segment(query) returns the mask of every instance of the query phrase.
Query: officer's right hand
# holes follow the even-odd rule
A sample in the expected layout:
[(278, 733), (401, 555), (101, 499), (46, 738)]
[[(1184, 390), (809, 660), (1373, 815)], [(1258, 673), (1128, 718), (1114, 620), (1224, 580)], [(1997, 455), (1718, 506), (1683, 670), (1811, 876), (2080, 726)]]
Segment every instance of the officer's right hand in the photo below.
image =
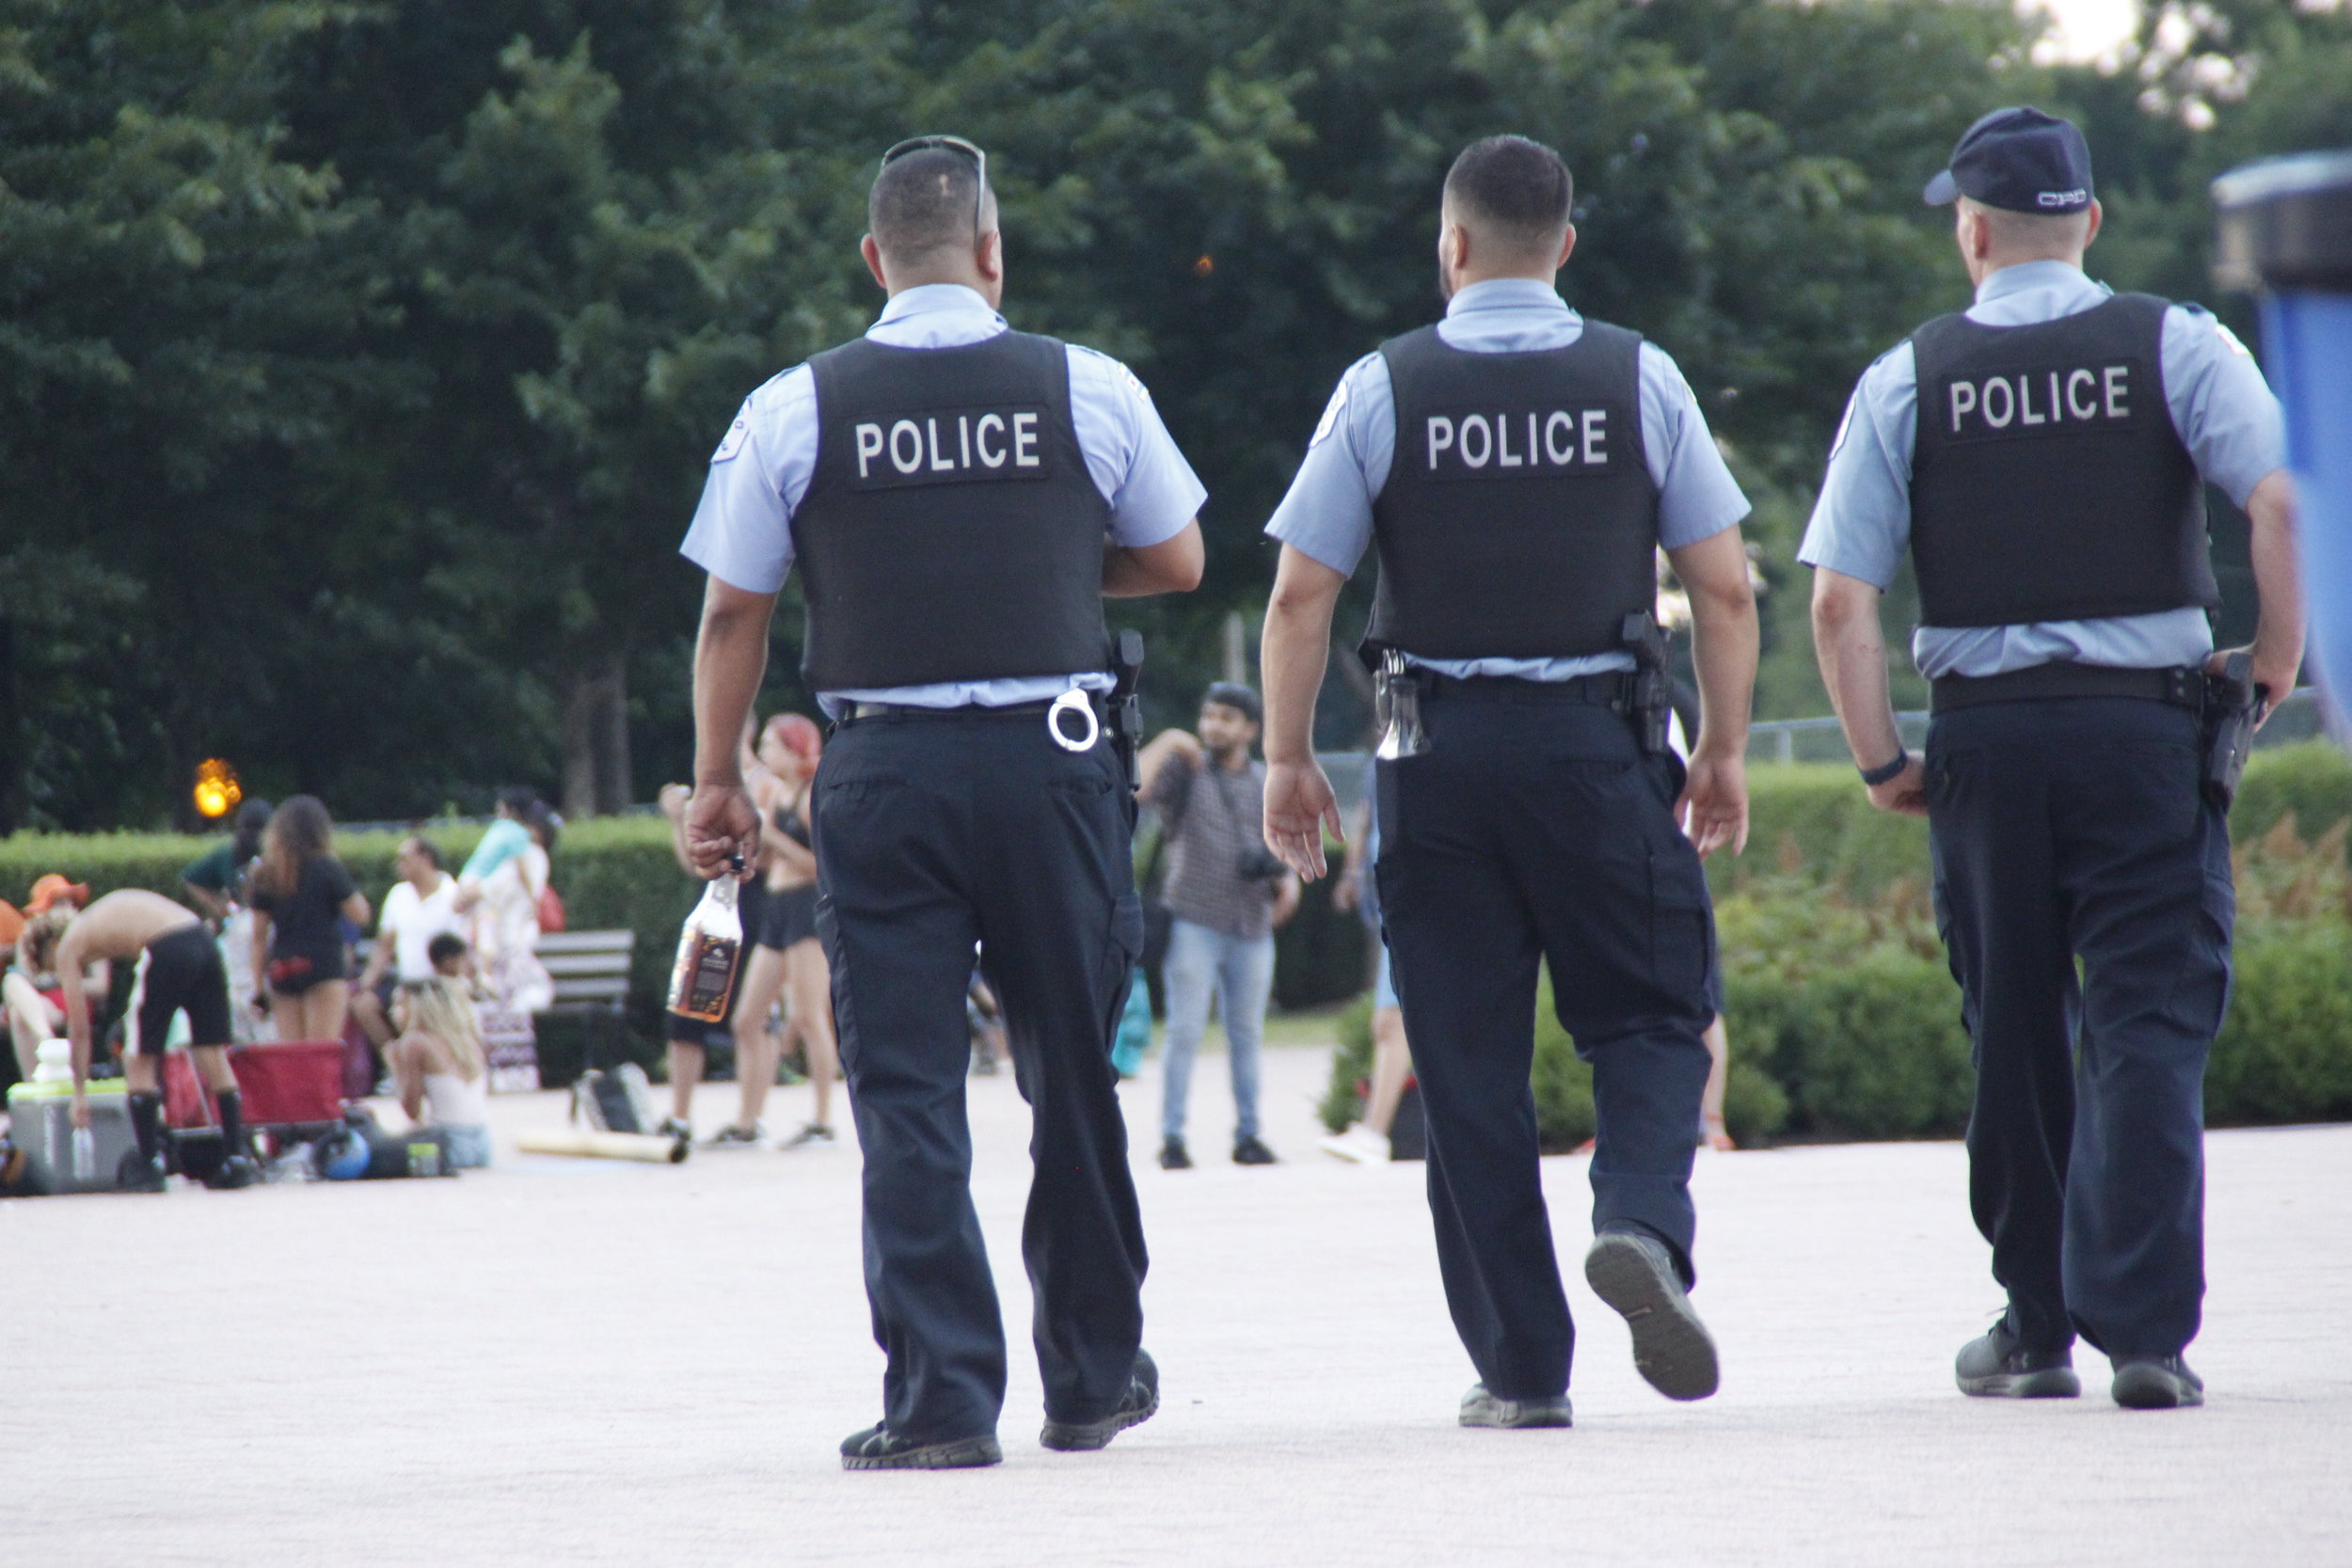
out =
[(1867, 788), (1870, 804), (1880, 810), (1923, 817), (1929, 815), (1923, 765), (1918, 757), (1911, 756), (1901, 773), (1887, 782)]
[(687, 857), (696, 875), (712, 880), (733, 869), (739, 877), (750, 877), (755, 867), (760, 818), (739, 783), (710, 783), (697, 785), (686, 806), (684, 839)]
[(1343, 841), (1343, 832), (1335, 794), (1320, 765), (1312, 760), (1268, 763), (1264, 789), (1263, 835), (1270, 849), (1305, 881), (1313, 881), (1327, 873), (1324, 847), (1325, 830)]

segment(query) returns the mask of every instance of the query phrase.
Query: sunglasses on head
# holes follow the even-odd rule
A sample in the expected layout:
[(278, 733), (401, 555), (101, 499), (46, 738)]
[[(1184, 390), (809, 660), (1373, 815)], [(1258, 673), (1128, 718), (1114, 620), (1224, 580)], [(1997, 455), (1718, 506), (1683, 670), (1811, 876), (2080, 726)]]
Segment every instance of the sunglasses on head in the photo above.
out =
[(914, 152), (930, 150), (946, 150), (961, 153), (974, 160), (977, 175), (975, 214), (975, 236), (977, 242), (984, 233), (983, 221), (988, 187), (986, 152), (976, 144), (957, 135), (930, 135), (909, 138), (892, 146), (882, 155), (881, 166), (886, 167), (896, 160)]

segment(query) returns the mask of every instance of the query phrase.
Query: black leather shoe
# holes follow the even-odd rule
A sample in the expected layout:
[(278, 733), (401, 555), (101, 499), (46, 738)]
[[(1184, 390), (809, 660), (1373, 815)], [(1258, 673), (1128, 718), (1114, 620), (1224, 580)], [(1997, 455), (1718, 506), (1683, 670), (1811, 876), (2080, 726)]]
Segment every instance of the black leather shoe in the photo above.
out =
[(1564, 1428), (1572, 1426), (1572, 1406), (1567, 1395), (1537, 1399), (1507, 1400), (1495, 1396), (1483, 1382), (1473, 1385), (1461, 1402), (1457, 1423), (1463, 1427), (1504, 1429)]
[(162, 1161), (142, 1156), (135, 1149), (125, 1153), (119, 1163), (116, 1180), (118, 1191), (140, 1194), (161, 1194), (167, 1191), (167, 1177)]
[(1048, 1418), (1040, 1435), (1042, 1447), (1060, 1451), (1086, 1451), (1103, 1449), (1120, 1432), (1149, 1419), (1159, 1407), (1158, 1375), (1155, 1363), (1147, 1352), (1137, 1350), (1131, 1381), (1117, 1411), (1102, 1420), (1086, 1423), (1063, 1422)]
[(1159, 1163), (1162, 1168), (1168, 1170), (1178, 1170), (1194, 1168), (1183, 1139), (1179, 1137), (1169, 1137), (1165, 1140), (1159, 1155)]
[(1237, 1138), (1232, 1152), (1233, 1164), (1245, 1165), (1269, 1165), (1279, 1162), (1274, 1152), (1255, 1135)]
[(879, 1423), (850, 1435), (840, 1446), (844, 1470), (914, 1469), (945, 1469), (993, 1465), (1002, 1462), (1002, 1450), (993, 1433), (930, 1443), (918, 1443), (891, 1434), (883, 1424)]
[(2079, 1380), (2071, 1366), (2071, 1350), (2030, 1351), (2014, 1336), (2005, 1316), (1982, 1336), (1963, 1346), (1955, 1362), (1956, 1382), (1962, 1392), (1976, 1397), (2016, 1398), (2074, 1398), (2080, 1393)]
[(1597, 1236), (1584, 1262), (1586, 1278), (1597, 1296), (1628, 1320), (1636, 1368), (1652, 1386), (1672, 1400), (1692, 1401), (1711, 1396), (1719, 1387), (1719, 1367), (1715, 1344), (1689, 1301), (1664, 1243), (1638, 1231), (1611, 1229)]
[(2116, 1361), (2111, 1390), (2113, 1399), (2122, 1407), (2144, 1410), (2195, 1407), (2203, 1404), (2203, 1385), (2179, 1354), (2168, 1356)]

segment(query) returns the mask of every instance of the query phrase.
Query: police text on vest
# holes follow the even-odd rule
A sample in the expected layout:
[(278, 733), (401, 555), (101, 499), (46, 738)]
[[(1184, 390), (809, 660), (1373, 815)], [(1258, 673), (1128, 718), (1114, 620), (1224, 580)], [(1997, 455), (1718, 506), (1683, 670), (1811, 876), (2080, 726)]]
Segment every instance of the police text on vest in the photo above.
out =
[(1033, 410), (948, 413), (899, 419), (888, 423), (863, 420), (853, 427), (859, 479), (868, 479), (883, 462), (899, 476), (974, 474), (994, 470), (1041, 468), (1044, 463), (1038, 451), (1040, 413)]
[(2113, 363), (2094, 369), (2087, 367), (2028, 371), (1947, 382), (1948, 433), (1955, 436), (2025, 432), (2033, 428), (2100, 421), (2122, 421), (2131, 419), (2131, 363)]
[(1424, 431), (1427, 468), (1501, 472), (1600, 468), (1609, 464), (1607, 408), (1578, 410), (1476, 412), (1425, 417)]

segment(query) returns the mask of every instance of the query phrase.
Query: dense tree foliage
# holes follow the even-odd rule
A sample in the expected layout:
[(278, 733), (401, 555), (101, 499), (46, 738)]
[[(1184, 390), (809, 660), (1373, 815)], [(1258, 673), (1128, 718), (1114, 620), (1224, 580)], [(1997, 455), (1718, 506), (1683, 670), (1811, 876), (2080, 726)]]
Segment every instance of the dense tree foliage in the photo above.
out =
[[(1211, 578), (1199, 595), (1128, 611), (1153, 635), (1150, 696), (1171, 718), (1219, 660), (1225, 617), (1261, 605), (1269, 559), (1258, 536), (1336, 375), (1383, 337), (1431, 315), (1435, 188), (1461, 142), (1509, 128), (1559, 145), (1578, 173), (1581, 246), (1562, 286), (1579, 308), (1641, 329), (1678, 356), (1759, 507), (1753, 527), (1775, 586), (1766, 710), (1817, 711), (1792, 549), (1851, 377), (1918, 318), (1964, 298), (1944, 225), (1915, 196), (1969, 118), (1996, 103), (2038, 100), (2085, 118), (2112, 221), (2096, 269), (2117, 283), (2203, 296), (2207, 179), (2249, 156), (2352, 141), (2352, 29), (2341, 10), (2247, 0), (2162, 8), (2110, 71), (2034, 66), (2031, 25), (1987, 0), (1662, 0), (971, 1), (707, 0), (0, 0), (0, 826), (151, 823), (177, 810), (197, 759), (228, 755), (261, 791), (314, 790), (355, 817), (477, 804), (501, 781), (536, 782), (582, 810), (623, 803), (684, 764), (686, 663), (699, 579), (674, 556), (711, 445), (752, 386), (862, 326), (878, 300), (854, 254), (875, 152), (909, 131), (955, 128), (990, 147), (1013, 262), (1008, 314), (1128, 359), (1210, 486)], [(796, 701), (797, 615), (780, 616), (771, 696)], [(1332, 739), (1359, 720), (1335, 700)]]

